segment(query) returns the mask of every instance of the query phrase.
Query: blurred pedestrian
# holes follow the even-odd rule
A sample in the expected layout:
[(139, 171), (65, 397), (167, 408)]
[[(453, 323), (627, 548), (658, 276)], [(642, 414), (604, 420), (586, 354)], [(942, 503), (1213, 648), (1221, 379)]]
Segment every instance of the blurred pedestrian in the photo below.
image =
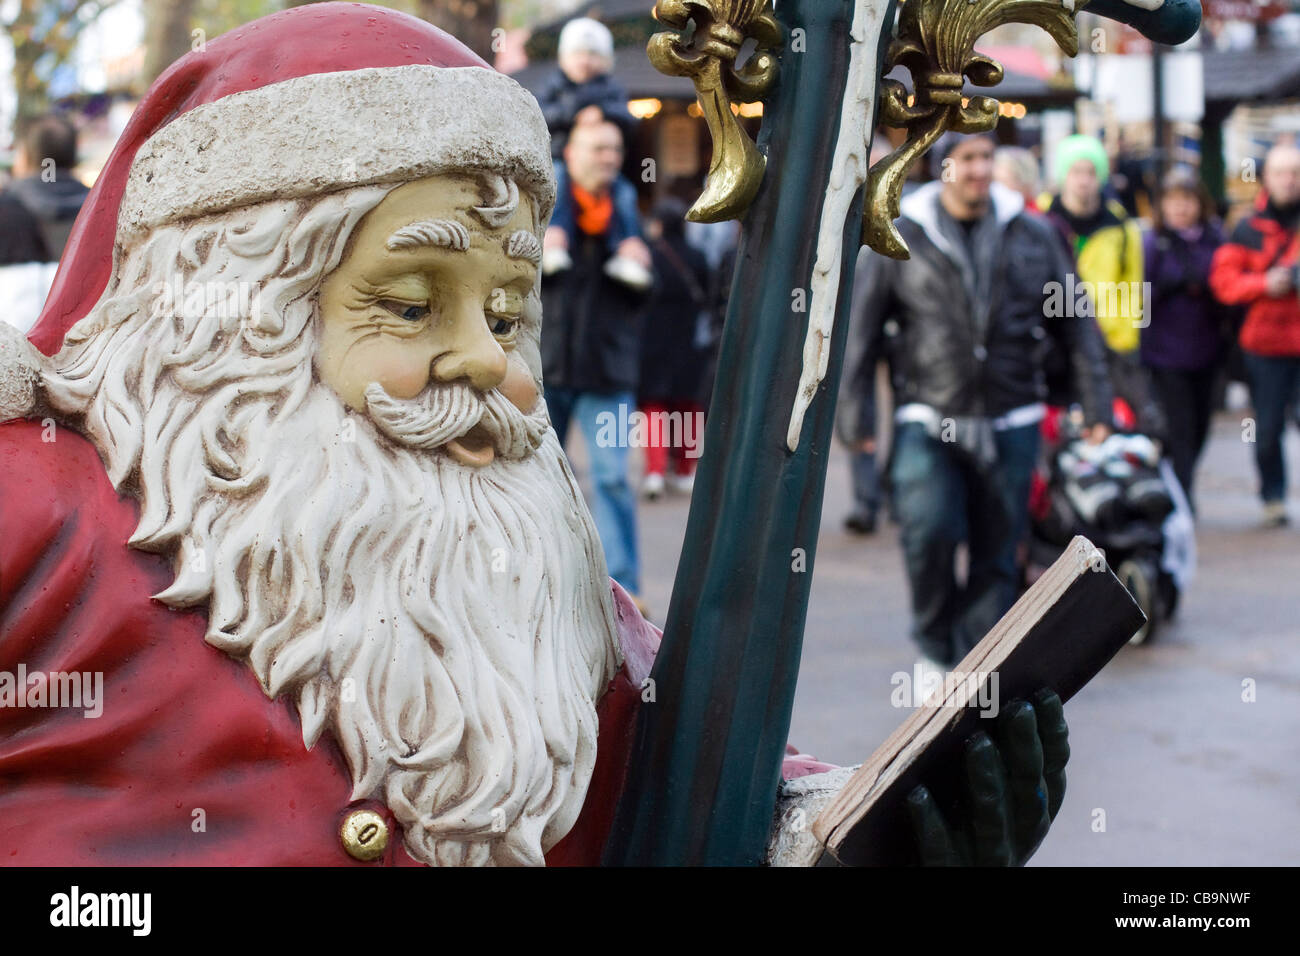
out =
[[(542, 296), (545, 319), (541, 344), (546, 403), (558, 437), (564, 444), (571, 419), (580, 427), (590, 459), (593, 493), (592, 512), (602, 543), (610, 575), (635, 597), (640, 591), (635, 498), (628, 477), (629, 437), (624, 428), (635, 410), (640, 362), (641, 313), (645, 298), (644, 291), (613, 279), (603, 268), (613, 216), (612, 188), (623, 158), (622, 136), (616, 124), (603, 122), (575, 127), (565, 148), (564, 159), (569, 186), (591, 198), (577, 219), (572, 268), (542, 278)], [(650, 267), (650, 253), (642, 244), (645, 266)]]
[[(710, 265), (710, 278), (708, 290), (711, 325), (708, 330), (705, 366), (696, 400), (704, 410), (709, 408), (717, 372), (722, 335), (729, 306), (730, 295), (735, 273), (738, 250), (739, 223), (734, 221), (714, 224), (704, 224), (687, 221), (685, 231), (686, 240), (703, 253)], [(725, 230), (713, 229), (703, 232), (692, 227), (702, 225), (729, 227)]]
[(1094, 137), (1074, 134), (1058, 143), (1053, 170), (1058, 191), (1044, 210), (1074, 258), (1075, 264), (1067, 298), (1077, 303), (1087, 301), (1108, 346), (1108, 362), (1113, 391), (1128, 404), (1136, 420), (1129, 425), (1162, 437), (1166, 428), (1138, 353), (1140, 330), (1144, 322), (1142, 287), (1144, 276), (1141, 229), (1117, 201), (1104, 199), (1103, 188), (1109, 177), (1109, 161), (1102, 142)]
[(685, 235), (688, 242), (704, 254), (711, 269), (716, 270), (721, 268), (725, 259), (734, 252), (737, 246), (740, 232), (740, 223), (733, 220), (718, 222), (703, 222), (687, 221), (685, 225)]
[(1037, 199), (1041, 189), (1041, 179), (1038, 160), (1031, 151), (1022, 147), (1010, 146), (1002, 146), (995, 151), (994, 162), (994, 180), (1006, 187), (1020, 193), (1025, 203), (1025, 208), (1035, 212), (1039, 211)]
[(1154, 153), (1150, 148), (1141, 149), (1121, 132), (1119, 148), (1108, 185), (1112, 194), (1129, 217), (1140, 217), (1149, 213), (1154, 219), (1156, 213), (1152, 198), (1158, 177), (1157, 166)]
[(1209, 284), (1222, 303), (1248, 307), (1239, 340), (1249, 378), (1255, 417), (1255, 454), (1266, 526), (1279, 526), (1288, 522), (1285, 500), (1287, 488), (1283, 442), (1287, 414), (1300, 388), (1300, 198), (1300, 149), (1290, 140), (1273, 145), (1266, 157), (1262, 175), (1262, 188), (1256, 199), (1253, 214), (1239, 222), (1231, 237), (1214, 256)]
[(77, 130), (65, 117), (51, 114), (33, 121), (19, 138), (13, 165), (13, 178), (0, 193), (0, 297), (2, 317), (26, 333), (35, 322), (42, 307), (73, 224), (89, 190), (71, 172), (77, 161)]
[(640, 407), (649, 424), (642, 492), (650, 500), (661, 496), (666, 486), (679, 493), (689, 493), (693, 486), (694, 467), (701, 450), (704, 410), (699, 398), (713, 343), (713, 321), (710, 312), (710, 270), (706, 257), (686, 240), (684, 231), (686, 204), (671, 197), (657, 203), (645, 224), (657, 282), (646, 307), (643, 330), (639, 395)]
[[(562, 158), (564, 148), (575, 126), (606, 121), (617, 124), (626, 143), (630, 142), (636, 123), (627, 108), (627, 91), (612, 75), (614, 51), (612, 33), (602, 24), (590, 18), (577, 18), (566, 23), (559, 36), (556, 72), (543, 86), (537, 98), (549, 127), (557, 181), (557, 202), (546, 237), (542, 268), (544, 274), (571, 267), (570, 249), (576, 241), (577, 218), (586, 210), (584, 193), (570, 191)], [(604, 266), (612, 276), (630, 284), (648, 288), (652, 279), (648, 267), (632, 249), (631, 239), (642, 240), (636, 189), (630, 181), (619, 175), (611, 188), (613, 215), (606, 236), (608, 259)]]
[[(14, 158), (13, 179), (5, 188), (3, 194), (21, 203), (36, 220), (42, 239), (46, 261), (57, 262), (61, 257), (73, 224), (89, 191), (72, 173), (77, 162), (78, 136), (75, 126), (65, 117), (50, 114), (33, 121), (21, 138)], [(0, 250), (5, 250), (14, 237), (0, 233)]]
[(1140, 357), (1149, 375), (1166, 424), (1165, 445), (1175, 473), (1194, 509), (1193, 482), (1196, 464), (1206, 441), (1212, 413), (1217, 376), (1226, 355), (1225, 311), (1209, 289), (1210, 264), (1224, 237), (1213, 218), (1214, 204), (1204, 184), (1191, 172), (1177, 170), (1166, 176), (1155, 212), (1154, 229), (1144, 237), (1143, 259), (1151, 300), (1145, 305), (1149, 326), (1141, 331)]
[[(837, 434), (849, 451), (850, 477), (853, 507), (844, 520), (845, 529), (855, 534), (868, 535), (876, 530), (883, 497), (878, 463), (877, 410), (874, 398), (876, 372), (874, 368), (856, 370), (863, 380), (856, 384), (858, 390), (872, 389), (871, 400), (843, 401), (837, 412)], [(864, 245), (859, 251), (855, 269), (854, 296), (850, 311), (850, 322), (871, 321), (863, 313), (863, 303), (870, 281), (872, 266), (869, 260), (876, 254)], [(887, 358), (886, 338), (882, 330), (880, 344), (872, 353), (871, 360), (875, 362)], [(860, 415), (869, 416), (870, 420), (849, 420)]]
[[(1045, 340), (1054, 339), (1070, 360), (1092, 441), (1100, 441), (1108, 432), (1110, 397), (1101, 338), (1092, 318), (1071, 314), (1047, 318), (1046, 290), (1062, 287), (1071, 264), (1046, 221), (1025, 212), (1022, 196), (992, 181), (994, 142), (992, 136), (948, 133), (932, 148), (932, 160), (944, 176), (904, 198), (898, 227), (912, 254), (906, 261), (871, 255), (851, 323), (839, 412), (852, 439), (873, 438), (875, 371), (888, 319), (899, 326), (892, 357), (896, 412), (891, 482), (911, 592), (914, 637), (929, 667), (947, 667), (965, 655), (1012, 605), (1021, 583), (1017, 552), (1028, 525), (1029, 480), (1036, 462), (1046, 389), (1042, 364)], [(955, 549), (964, 541), (969, 549), (969, 570), (962, 585), (955, 578)]]

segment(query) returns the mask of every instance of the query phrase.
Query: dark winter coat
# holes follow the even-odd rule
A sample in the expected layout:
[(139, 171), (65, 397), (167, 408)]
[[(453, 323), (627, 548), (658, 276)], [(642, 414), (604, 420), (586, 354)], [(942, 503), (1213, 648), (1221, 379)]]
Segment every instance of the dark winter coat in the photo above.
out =
[(45, 181), (38, 175), (15, 180), (6, 187), (4, 194), (18, 203), (31, 215), (39, 232), (43, 256), (39, 260), (14, 258), (6, 247), (12, 244), (23, 244), (30, 240), (5, 232), (0, 238), (0, 254), (5, 262), (34, 261), (56, 262), (60, 259), (72, 227), (89, 190), (66, 170), (59, 169), (52, 181)]
[(701, 313), (707, 313), (711, 277), (706, 256), (687, 243), (683, 235), (666, 236), (650, 244), (657, 282), (646, 308), (642, 341), (640, 398), (643, 402), (699, 401), (710, 352), (696, 341)]
[(601, 392), (636, 391), (639, 382), (642, 318), (646, 296), (608, 277), (602, 269), (609, 256), (604, 235), (594, 236), (579, 233), (578, 242), (569, 248), (574, 267), (542, 278), (543, 321), (541, 351), (545, 386)]
[(1183, 370), (1200, 370), (1216, 365), (1224, 354), (1224, 309), (1211, 293), (1208, 282), (1211, 262), (1223, 238), (1218, 226), (1212, 223), (1200, 227), (1199, 235), (1190, 240), (1170, 229), (1148, 232), (1144, 237), (1145, 280), (1150, 284), (1150, 299), (1146, 304), (1148, 324), (1140, 333), (1141, 362), (1153, 367)]
[(44, 263), (50, 260), (39, 223), (29, 210), (17, 199), (5, 192), (0, 192), (0, 266), (13, 266), (31, 263)]
[(551, 147), (553, 158), (560, 158), (577, 113), (587, 106), (597, 105), (606, 118), (617, 124), (622, 131), (626, 142), (636, 123), (627, 109), (628, 94), (625, 88), (609, 74), (600, 75), (583, 84), (573, 83), (558, 66), (554, 72), (542, 85), (536, 96), (552, 136)]
[(941, 209), (938, 182), (920, 188), (905, 198), (898, 227), (912, 254), (906, 261), (871, 255), (854, 296), (841, 397), (841, 433), (848, 441), (870, 437), (876, 364), (883, 352), (885, 325), (892, 319), (899, 325), (892, 352), (896, 405), (921, 402), (945, 416), (993, 417), (1048, 399), (1045, 363), (1053, 348), (1068, 361), (1076, 400), (1082, 404), (1088, 423), (1109, 422), (1111, 397), (1102, 338), (1094, 318), (1085, 314), (1048, 315), (1048, 283), (1064, 289), (1072, 265), (1052, 226), (1039, 216), (1024, 211), (1021, 197), (994, 184), (992, 210), (977, 227), (969, 245), (981, 261), (973, 263), (959, 225)]

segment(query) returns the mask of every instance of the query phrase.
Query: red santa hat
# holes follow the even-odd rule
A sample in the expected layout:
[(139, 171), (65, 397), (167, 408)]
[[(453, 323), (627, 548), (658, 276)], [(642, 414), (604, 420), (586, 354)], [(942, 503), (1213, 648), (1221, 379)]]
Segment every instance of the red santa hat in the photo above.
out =
[(75, 223), (46, 305), (28, 339), (47, 356), (58, 351), (69, 328), (87, 314), (105, 290), (112, 272), (114, 247), (156, 226), (275, 198), (297, 198), (365, 184), (406, 181), (457, 168), (485, 168), (512, 177), (539, 200), (540, 224), (549, 218), (555, 191), (547, 128), (536, 100), (517, 83), (496, 71), (449, 34), (421, 20), (393, 10), (356, 3), (319, 3), (290, 9), (259, 19), (214, 39), (178, 60), (152, 85), (125, 128)]

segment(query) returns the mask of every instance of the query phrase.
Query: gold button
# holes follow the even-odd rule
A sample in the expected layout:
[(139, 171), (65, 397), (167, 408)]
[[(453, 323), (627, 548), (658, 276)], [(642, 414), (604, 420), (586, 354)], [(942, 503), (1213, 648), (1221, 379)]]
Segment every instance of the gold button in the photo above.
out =
[(340, 838), (346, 852), (355, 859), (366, 862), (373, 861), (380, 858), (386, 849), (388, 840), (388, 828), (382, 816), (372, 810), (363, 809), (350, 812), (344, 820), (340, 829)]

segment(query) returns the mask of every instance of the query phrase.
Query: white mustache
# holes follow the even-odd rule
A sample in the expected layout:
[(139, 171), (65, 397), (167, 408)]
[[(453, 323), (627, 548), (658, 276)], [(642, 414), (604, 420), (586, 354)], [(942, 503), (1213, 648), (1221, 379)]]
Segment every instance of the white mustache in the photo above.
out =
[(462, 437), (478, 425), (486, 432), (498, 456), (514, 460), (525, 458), (538, 447), (550, 425), (544, 403), (539, 400), (531, 413), (524, 413), (497, 390), (482, 393), (467, 384), (458, 382), (446, 385), (432, 385), (415, 398), (407, 400), (393, 398), (377, 383), (370, 384), (365, 391), (367, 412), (378, 428), (391, 439), (411, 448), (431, 450)]

